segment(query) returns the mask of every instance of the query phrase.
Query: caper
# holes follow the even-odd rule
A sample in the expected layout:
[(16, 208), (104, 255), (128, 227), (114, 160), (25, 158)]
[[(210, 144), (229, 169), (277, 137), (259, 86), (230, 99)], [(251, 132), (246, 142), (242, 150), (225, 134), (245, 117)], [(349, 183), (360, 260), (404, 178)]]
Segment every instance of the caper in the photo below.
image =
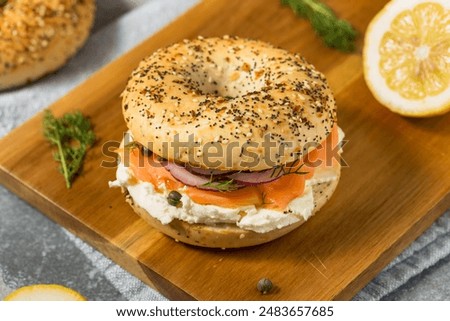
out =
[(181, 201), (182, 195), (177, 191), (172, 191), (168, 194), (167, 199), (169, 204), (173, 206), (178, 206), (180, 203), (180, 199)]
[(262, 294), (266, 294), (270, 292), (273, 288), (273, 284), (270, 280), (266, 278), (263, 278), (259, 280), (257, 286), (258, 291), (262, 293)]

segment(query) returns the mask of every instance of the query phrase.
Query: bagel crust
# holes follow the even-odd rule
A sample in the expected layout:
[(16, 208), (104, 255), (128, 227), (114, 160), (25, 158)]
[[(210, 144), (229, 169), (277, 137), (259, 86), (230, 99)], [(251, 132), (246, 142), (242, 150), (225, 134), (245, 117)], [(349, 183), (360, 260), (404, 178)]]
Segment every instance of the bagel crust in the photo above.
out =
[[(329, 135), (336, 120), (335, 101), (324, 76), (297, 54), (293, 54), (260, 41), (225, 36), (221, 38), (202, 38), (187, 40), (159, 50), (143, 60), (133, 73), (123, 94), (123, 115), (134, 139), (157, 154), (174, 161), (193, 164), (203, 168), (213, 168), (221, 170), (242, 170), (258, 171), (293, 162), (312, 144), (319, 144)], [(266, 148), (269, 140), (272, 147)]]
[(8, 0), (6, 4), (0, 8), (0, 90), (19, 86), (34, 80), (54, 71), (63, 65), (85, 43), (93, 23), (95, 11), (95, 0)]

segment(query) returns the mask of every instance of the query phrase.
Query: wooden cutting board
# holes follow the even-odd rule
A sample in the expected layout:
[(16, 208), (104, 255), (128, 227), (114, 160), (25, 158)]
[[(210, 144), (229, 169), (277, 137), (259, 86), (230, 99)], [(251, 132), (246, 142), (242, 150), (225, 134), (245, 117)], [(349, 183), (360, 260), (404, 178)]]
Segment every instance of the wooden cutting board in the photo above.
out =
[[(362, 37), (369, 21), (385, 4), (385, 0), (344, 1), (334, 0), (327, 1), (340, 16), (350, 20), (360, 33), (357, 54), (345, 54), (324, 47), (305, 20), (297, 18), (287, 7), (281, 7), (278, 0), (212, 0), (205, 1), (127, 54), (98, 72), (83, 84), (50, 107), (58, 115), (78, 109), (91, 118), (99, 141), (88, 155), (83, 172), (70, 190), (66, 189), (48, 144), (42, 138), (41, 113), (0, 141), (0, 182), (54, 220), (86, 241), (125, 268), (172, 299), (230, 300), (309, 300), (350, 299), (388, 263), (429, 226), (450, 204), (450, 114), (432, 119), (407, 119), (394, 114), (378, 104), (367, 89), (362, 74), (361, 55)], [(261, 39), (303, 55), (328, 77), (339, 107), (339, 124), (346, 131), (348, 142), (343, 156), (350, 167), (343, 169), (341, 182), (331, 200), (318, 214), (297, 230), (272, 243), (242, 250), (211, 250), (192, 247), (177, 243), (147, 226), (125, 203), (118, 189), (108, 189), (108, 181), (114, 179), (115, 170), (100, 167), (101, 161), (110, 159), (102, 153), (102, 146), (109, 140), (120, 140), (125, 127), (122, 117), (119, 96), (131, 71), (143, 57), (160, 47), (182, 39), (202, 36), (220, 36), (226, 34)], [(269, 277), (276, 285), (276, 291), (263, 297), (256, 291), (256, 282), (263, 277)]]

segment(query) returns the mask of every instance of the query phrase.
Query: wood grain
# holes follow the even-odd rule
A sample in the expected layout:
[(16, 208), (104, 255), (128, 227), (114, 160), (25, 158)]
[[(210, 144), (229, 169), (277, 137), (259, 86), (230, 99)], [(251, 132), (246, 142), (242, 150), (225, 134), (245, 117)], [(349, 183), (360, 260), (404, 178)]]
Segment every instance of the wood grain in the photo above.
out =
[[(316, 300), (349, 299), (433, 222), (450, 204), (450, 180), (449, 169), (450, 149), (450, 113), (441, 117), (421, 120), (406, 119), (392, 113), (377, 103), (368, 90), (362, 77), (361, 54), (362, 36), (369, 21), (384, 4), (386, 0), (342, 1), (327, 1), (339, 15), (351, 21), (361, 34), (358, 41), (359, 51), (354, 54), (346, 54), (324, 47), (307, 22), (294, 16), (292, 12), (275, 1), (247, 0), (211, 0), (203, 2), (170, 25), (116, 61), (101, 70), (79, 87), (50, 107), (58, 116), (69, 111), (80, 110), (91, 118), (99, 140), (87, 157), (83, 173), (75, 182), (72, 189), (67, 190), (53, 160), (49, 146), (42, 137), (41, 113), (16, 129), (0, 141), (0, 182), (54, 220), (88, 242), (122, 266), (172, 299), (227, 300)], [(301, 53), (328, 77), (339, 107), (339, 122), (349, 140), (344, 155), (349, 167), (343, 169), (340, 185), (330, 202), (313, 218), (297, 230), (272, 243), (247, 249), (227, 251), (201, 249), (177, 243), (147, 226), (127, 205), (117, 189), (108, 190), (108, 181), (114, 179), (115, 169), (102, 167), (100, 162), (112, 160), (102, 152), (102, 145), (111, 140), (119, 141), (125, 128), (121, 113), (119, 96), (131, 71), (142, 58), (158, 48), (179, 40), (200, 35), (209, 36), (228, 34), (265, 40), (289, 50)], [(269, 277), (277, 286), (277, 291), (262, 297), (255, 288), (260, 277)]]

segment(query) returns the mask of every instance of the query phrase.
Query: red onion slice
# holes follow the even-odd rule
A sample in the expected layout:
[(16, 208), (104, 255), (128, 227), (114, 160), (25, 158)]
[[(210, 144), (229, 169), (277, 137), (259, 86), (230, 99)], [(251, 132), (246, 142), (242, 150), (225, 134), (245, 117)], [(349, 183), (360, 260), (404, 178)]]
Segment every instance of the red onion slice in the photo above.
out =
[(188, 171), (185, 167), (172, 162), (164, 161), (163, 160), (162, 164), (175, 178), (184, 184), (190, 186), (196, 186), (196, 187), (200, 186), (209, 182), (208, 178), (196, 175)]
[[(274, 169), (264, 170), (266, 171), (250, 172), (220, 171), (216, 170), (211, 170), (196, 168), (186, 165), (187, 167), (169, 161), (163, 161), (162, 164), (175, 178), (184, 184), (206, 190), (218, 191), (219, 189), (212, 184), (209, 186), (204, 186), (210, 183), (211, 175), (222, 178), (222, 181), (233, 180), (233, 189), (244, 187), (244, 186), (255, 185), (271, 182), (283, 176), (283, 171)], [(195, 168), (198, 172), (193, 172)]]
[(211, 175), (216, 176), (222, 176), (228, 174), (230, 174), (235, 172), (237, 171), (227, 170), (205, 169), (204, 168), (194, 167), (187, 164), (186, 164), (186, 169), (191, 172), (198, 175), (202, 175), (210, 177)]
[[(172, 174), (172, 176), (184, 184), (189, 186), (193, 186), (201, 189), (215, 191), (219, 191), (219, 189), (214, 187), (214, 185), (210, 186), (204, 186), (210, 182), (210, 178), (200, 175), (196, 175), (187, 170), (185, 167), (172, 162), (167, 161), (163, 161), (161, 164)], [(243, 187), (245, 186), (241, 184), (233, 184), (235, 189)]]
[(283, 176), (282, 171), (271, 169), (268, 170), (255, 172), (238, 172), (227, 176), (239, 183), (246, 185), (256, 185), (271, 182)]

